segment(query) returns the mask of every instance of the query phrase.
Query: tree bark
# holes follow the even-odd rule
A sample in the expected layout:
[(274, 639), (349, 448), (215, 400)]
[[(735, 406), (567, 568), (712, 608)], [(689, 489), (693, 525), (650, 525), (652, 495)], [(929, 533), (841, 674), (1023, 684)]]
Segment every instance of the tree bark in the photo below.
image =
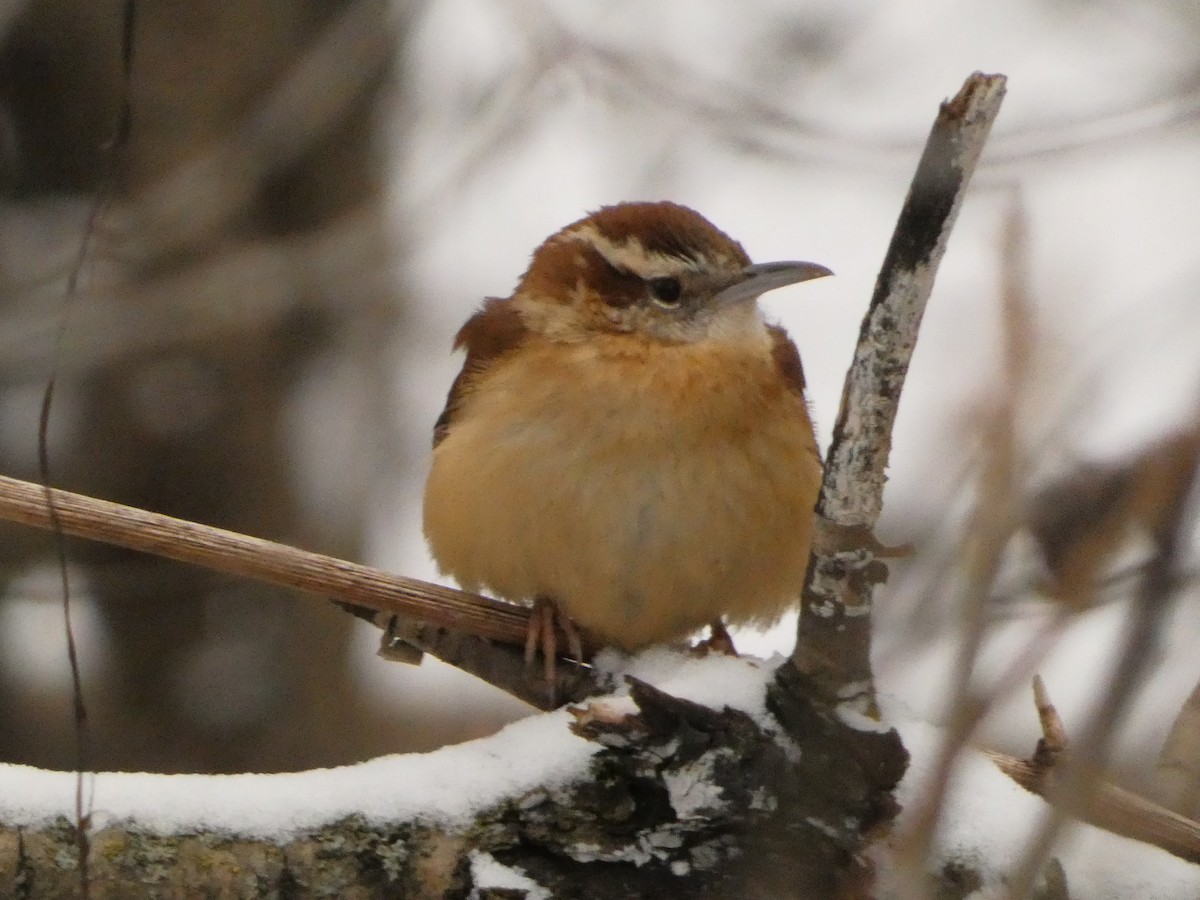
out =
[[(803, 677), (785, 663), (768, 691), (767, 706), (781, 727), (767, 729), (739, 709), (716, 710), (671, 696), (643, 682), (630, 681), (637, 712), (614, 714), (603, 699), (580, 711), (572, 730), (602, 746), (574, 783), (508, 798), (477, 816), (468, 827), (442, 830), (417, 821), (369, 822), (357, 815), (288, 841), (272, 842), (197, 830), (174, 834), (150, 834), (131, 822), (90, 833), (90, 882), (92, 898), (184, 896), (259, 897), (466, 897), (478, 888), (470, 861), (481, 853), (520, 871), (555, 898), (698, 897), (762, 898), (868, 896), (871, 872), (859, 855), (864, 836), (897, 811), (889, 792), (903, 774), (906, 756), (895, 732), (857, 731), (809, 701)], [(0, 825), (0, 898), (64, 898), (78, 894), (78, 847), (72, 823), (64, 819), (38, 830)]]

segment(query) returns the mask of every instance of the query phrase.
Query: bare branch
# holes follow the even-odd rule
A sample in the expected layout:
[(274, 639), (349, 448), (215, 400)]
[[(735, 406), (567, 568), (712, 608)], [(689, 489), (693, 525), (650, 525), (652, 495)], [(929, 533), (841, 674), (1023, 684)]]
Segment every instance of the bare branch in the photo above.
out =
[(1027, 396), (1029, 366), (1034, 343), (1031, 307), (1025, 273), (1028, 267), (1026, 224), (1019, 193), (1015, 192), (1006, 217), (1002, 246), (1002, 285), (1003, 361), (988, 408), (981, 417), (977, 432), (979, 472), (973, 509), (957, 543), (961, 580), (950, 605), (961, 625), (949, 682), (955, 689), (947, 716), (947, 734), (937, 754), (931, 786), (920, 801), (909, 826), (906, 861), (915, 873), (928, 857), (960, 754), (995, 701), (1027, 678), (1068, 622), (1066, 611), (1060, 610), (1033, 638), (986, 693), (976, 684), (975, 671), (989, 623), (989, 606), (1004, 551), (1018, 525), (1017, 477), (1023, 466), (1017, 432), (1020, 411)]
[[(295, 282), (338, 284), (338, 309), (359, 317), (376, 315), (385, 275), (373, 274), (386, 269), (383, 256), (390, 249), (378, 238), (379, 226), (369, 213), (353, 213), (308, 233), (258, 241), (236, 249), (226, 248), (187, 264), (151, 274), (137, 269), (134, 279), (128, 263), (117, 264), (112, 255), (127, 252), (149, 258), (153, 248), (142, 246), (142, 231), (129, 238), (101, 231), (94, 237), (98, 245), (93, 255), (107, 268), (104, 276), (78, 291), (82, 301), (73, 309), (70, 353), (63, 356), (60, 368), (65, 377), (77, 377), (120, 356), (187, 342), (220, 342), (233, 336), (273, 328), (299, 310), (325, 312), (332, 301), (325, 291), (310, 291), (296, 297)], [(29, 270), (0, 272), (0, 286), (20, 297), (0, 324), (0, 376), (7, 382), (31, 380), (42, 375), (42, 363), (53, 341), (63, 278), (45, 272), (46, 264), (40, 252), (19, 257)], [(44, 212), (0, 210), (0, 228), (10, 235), (31, 227), (50, 228), (55, 218), (68, 218), (56, 208)], [(229, 296), (254, 296), (254, 303), (230, 303)], [(110, 222), (130, 213), (125, 207), (109, 212)]]
[(943, 104), (930, 134), (882, 267), (846, 382), (817, 507), (817, 535), (805, 590), (794, 663), (832, 697), (861, 700), (867, 712), (874, 712), (873, 683), (869, 659), (871, 603), (874, 587), (887, 577), (871, 532), (879, 517), (894, 418), (925, 305), (968, 183), (1004, 95), (1006, 78), (974, 73), (955, 98)]

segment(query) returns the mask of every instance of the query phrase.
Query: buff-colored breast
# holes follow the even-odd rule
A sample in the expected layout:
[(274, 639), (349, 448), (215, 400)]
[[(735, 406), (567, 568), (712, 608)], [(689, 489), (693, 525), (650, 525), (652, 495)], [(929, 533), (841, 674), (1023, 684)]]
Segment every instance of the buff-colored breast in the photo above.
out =
[(778, 376), (765, 332), (749, 340), (665, 346), (619, 335), (576, 344), (533, 342), (492, 365), (466, 394), (450, 429), (435, 451), (425, 493), (424, 530), (440, 568), (468, 589), (485, 588), (513, 601), (552, 597), (572, 619), (618, 646), (631, 648), (682, 637), (722, 615), (730, 622), (768, 624), (798, 599), (807, 562), (820, 466), (812, 428), (803, 399)]

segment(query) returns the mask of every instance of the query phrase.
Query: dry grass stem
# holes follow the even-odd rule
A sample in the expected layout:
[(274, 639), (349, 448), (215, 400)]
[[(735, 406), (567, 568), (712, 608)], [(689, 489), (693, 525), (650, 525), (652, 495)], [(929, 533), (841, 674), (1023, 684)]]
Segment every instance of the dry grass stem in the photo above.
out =
[[(961, 626), (950, 683), (956, 686), (947, 718), (947, 733), (939, 751), (929, 793), (923, 797), (903, 845), (909, 895), (919, 895), (926, 860), (931, 852), (941, 810), (952, 779), (957, 759), (999, 693), (981, 694), (975, 684), (975, 668), (990, 621), (988, 609), (1003, 554), (1018, 526), (1017, 491), (1018, 474), (1024, 468), (1017, 436), (1018, 422), (1034, 343), (1031, 306), (1026, 282), (1028, 242), (1024, 215), (1017, 194), (1007, 216), (1001, 249), (1003, 278), (1002, 296), (1003, 348), (1001, 371), (996, 375), (997, 393), (983, 418), (976, 443), (981, 466), (974, 507), (965, 528), (958, 556), (963, 568), (961, 583), (950, 604), (960, 617)], [(1048, 636), (1057, 633), (1059, 623), (1052, 623), (1009, 670), (1009, 681), (1026, 678), (1029, 650), (1045, 651)]]
[[(523, 646), (528, 618), (526, 608), (288, 546), (61, 490), (52, 491), (63, 531), (68, 535), (103, 542), (323, 597), (330, 597), (388, 614), (411, 618), (507, 644)], [(44, 529), (51, 527), (43, 486), (0, 475), (0, 518)]]

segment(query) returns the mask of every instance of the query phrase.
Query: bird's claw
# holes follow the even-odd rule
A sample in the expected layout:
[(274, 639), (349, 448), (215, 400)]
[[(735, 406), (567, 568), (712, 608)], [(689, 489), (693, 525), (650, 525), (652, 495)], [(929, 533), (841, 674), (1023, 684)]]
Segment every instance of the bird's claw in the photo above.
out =
[(557, 690), (559, 645), (558, 633), (560, 629), (567, 640), (567, 657), (582, 665), (583, 657), (582, 640), (579, 631), (553, 600), (546, 598), (537, 598), (531, 612), (525, 640), (524, 656), (527, 669), (532, 669), (539, 649), (543, 656), (543, 676), (551, 706), (555, 704)]
[(717, 619), (710, 623), (710, 637), (698, 643), (694, 649), (695, 654), (703, 655), (714, 653), (735, 657), (739, 655), (735, 647), (731, 636), (721, 620)]

